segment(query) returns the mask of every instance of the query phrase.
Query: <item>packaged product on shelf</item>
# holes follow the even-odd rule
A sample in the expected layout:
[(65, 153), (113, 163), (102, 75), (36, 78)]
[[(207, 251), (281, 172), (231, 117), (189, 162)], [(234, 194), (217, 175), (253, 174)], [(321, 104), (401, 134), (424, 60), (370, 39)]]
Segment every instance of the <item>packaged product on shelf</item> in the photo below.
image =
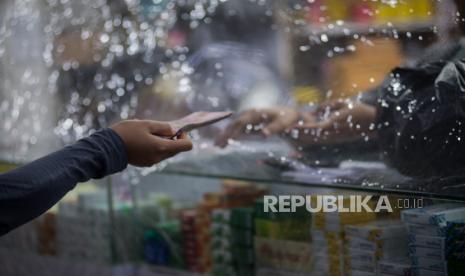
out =
[(231, 250), (213, 250), (212, 255), (213, 261), (214, 263), (214, 267), (219, 266), (225, 267), (228, 266), (233, 266), (233, 256), (231, 252)]
[(402, 258), (404, 259), (392, 260), (387, 260), (379, 261), (377, 265), (377, 269), (378, 273), (382, 274), (391, 275), (404, 275), (406, 276), (411, 275), (412, 269), (410, 259), (406, 258)]
[(230, 218), (230, 210), (226, 209), (216, 209), (212, 211), (211, 220), (212, 218), (212, 223), (229, 224)]
[(232, 250), (232, 252), (235, 257), (234, 261), (240, 266), (249, 265), (253, 265), (254, 263), (254, 252), (253, 247), (238, 246), (234, 246)]
[[(357, 271), (362, 270), (374, 271), (375, 265), (374, 261), (375, 253), (367, 252), (355, 249), (352, 257), (345, 244), (345, 227), (349, 225), (356, 225), (370, 222), (376, 220), (376, 214), (368, 212), (348, 213), (328, 213), (318, 212), (313, 215), (311, 230), (313, 251), (317, 252), (315, 258), (315, 263), (319, 264), (315, 266), (320, 272), (327, 271), (331, 275), (342, 275), (342, 271)], [(343, 200), (349, 202), (350, 198), (348, 197)], [(361, 253), (355, 254), (357, 250)], [(326, 265), (327, 269), (323, 269)], [(373, 205), (373, 202), (368, 203)]]
[(246, 229), (252, 229), (254, 226), (254, 209), (252, 208), (235, 208), (231, 210), (230, 217), (230, 223), (232, 227), (238, 227)]
[(447, 221), (465, 219), (465, 207), (463, 204), (447, 203), (445, 204), (440, 204), (428, 206), (423, 208), (409, 209), (402, 212), (401, 215), (402, 221), (407, 223), (432, 225), (445, 226)]
[(408, 237), (409, 246), (424, 247), (431, 248), (439, 250), (445, 250), (446, 246), (446, 239), (443, 237), (431, 236), (415, 235), (409, 234)]
[(447, 261), (443, 260), (439, 260), (430, 258), (416, 257), (411, 257), (412, 264), (414, 267), (418, 267), (427, 270), (437, 271), (447, 273)]
[(355, 270), (351, 270), (349, 273), (349, 275), (366, 276), (374, 276), (375, 274), (374, 272), (362, 271)]
[(347, 249), (354, 250), (360, 250), (370, 252), (375, 256), (377, 260), (386, 259), (398, 258), (402, 256), (407, 256), (407, 236), (396, 238), (391, 239), (374, 241), (368, 241), (363, 239), (357, 238), (352, 238), (348, 236), (345, 237), (345, 245)]
[(343, 239), (340, 233), (335, 233), (323, 232), (323, 235), (319, 234), (314, 236), (313, 235), (320, 230), (316, 230), (312, 231), (312, 237), (319, 237), (312, 240), (312, 250), (315, 254), (314, 259), (314, 270), (318, 272), (323, 273), (327, 271), (330, 275), (340, 275), (343, 267)]
[(227, 206), (223, 206), (231, 208), (235, 207), (252, 206), (256, 199), (264, 195), (266, 189), (263, 188), (257, 185), (246, 182), (241, 181), (229, 180), (224, 180), (222, 185), (222, 189), (226, 196), (224, 200), (227, 204)]
[(213, 258), (213, 263), (212, 273), (215, 275), (236, 275), (249, 275), (255, 270), (254, 261), (254, 250), (253, 252), (255, 229), (255, 210), (253, 206), (256, 199), (264, 194), (265, 190), (255, 185), (245, 182), (225, 180), (219, 193), (211, 193), (204, 196), (204, 201), (209, 200), (212, 202), (217, 201), (218, 205), (211, 204), (211, 218), (212, 222), (210, 228), (211, 238), (209, 247)]
[(24, 252), (40, 253), (38, 251), (40, 247), (38, 234), (36, 228), (39, 220), (34, 220), (27, 223), (16, 229), (6, 234), (0, 238), (0, 248), (7, 250), (16, 250)]
[(284, 240), (305, 240), (310, 241), (310, 233), (309, 231), (311, 223), (311, 214), (305, 210), (305, 207), (297, 208), (295, 213), (264, 212), (263, 207), (263, 200), (256, 200), (254, 207), (255, 217), (254, 223), (256, 236)]
[[(453, 260), (460, 257), (461, 253), (465, 251), (465, 240), (463, 237), (463, 228), (460, 222), (465, 215), (465, 209), (463, 205), (452, 203), (429, 206), (421, 209), (412, 209), (403, 211), (401, 216), (404, 221), (408, 222), (409, 240), (409, 253), (412, 264), (415, 268), (415, 272), (419, 275), (448, 275), (448, 272), (455, 269), (451, 265)], [(449, 275), (460, 275), (451, 273)]]
[(232, 254), (234, 257), (234, 267), (239, 275), (249, 275), (240, 273), (247, 273), (247, 271), (253, 271), (255, 263), (254, 249), (254, 237), (255, 233), (254, 228), (254, 208), (250, 207), (246, 208), (242, 207), (243, 208), (233, 208), (231, 211), (231, 217), (230, 224), (232, 233), (231, 237), (232, 249)]
[(345, 264), (347, 268), (358, 270), (374, 272), (378, 261), (387, 260), (393, 260), (408, 256), (407, 237), (406, 227), (400, 221), (374, 221), (359, 225), (349, 225), (345, 226)]
[[(298, 262), (306, 259), (311, 261), (310, 249), (311, 241), (311, 234), (309, 230), (311, 223), (311, 214), (306, 211), (305, 208), (299, 208), (295, 213), (264, 212), (263, 205), (263, 199), (255, 201), (254, 208), (255, 217), (254, 221), (255, 235), (254, 243), (256, 266), (257, 270), (265, 269), (269, 269), (286, 271), (290, 273), (299, 273), (308, 271), (312, 265), (311, 262), (305, 265)], [(294, 252), (290, 251), (292, 247), (299, 248), (303, 250), (298, 249)], [(283, 254), (284, 258), (279, 258), (279, 254)], [(290, 259), (295, 258), (295, 260)]]
[(348, 215), (349, 213), (338, 215), (340, 214), (334, 213), (328, 213), (323, 216), (320, 216), (319, 213), (315, 214), (314, 219), (316, 227), (323, 229), (330, 232), (344, 232), (344, 225), (357, 224), (375, 220), (377, 216), (373, 213), (367, 213), (362, 213), (358, 214), (353, 212), (354, 215)]
[(181, 218), (181, 226), (183, 237), (183, 244), (182, 249), (184, 256), (186, 266), (188, 270), (198, 272), (206, 272), (210, 270), (212, 264), (209, 246), (210, 230), (209, 232), (210, 224), (210, 220), (208, 214), (200, 210), (187, 210), (182, 213)]
[(248, 246), (253, 246), (254, 231), (251, 229), (233, 227), (232, 229), (231, 242), (235, 245), (240, 245), (250, 247)]
[(176, 220), (157, 224), (155, 229), (146, 230), (144, 234), (143, 249), (145, 259), (148, 263), (158, 265), (180, 268), (184, 268), (184, 262), (182, 248), (182, 238), (180, 222)]
[(312, 269), (312, 252), (310, 243), (306, 242), (288, 241), (269, 239), (259, 237), (255, 237), (255, 257), (257, 266), (293, 271), (304, 272), (310, 272)]
[(431, 225), (419, 224), (407, 223), (407, 227), (409, 234), (425, 236), (432, 236), (445, 237), (446, 233), (446, 228), (442, 226), (435, 225)]
[(229, 265), (224, 265), (226, 266), (220, 265), (215, 265), (212, 270), (211, 274), (215, 276), (232, 276), (236, 275), (236, 273), (233, 267)]
[(380, 220), (367, 223), (363, 225), (349, 225), (345, 226), (345, 231), (346, 235), (353, 237), (357, 237), (368, 240), (372, 241), (387, 240), (393, 238), (406, 237), (407, 233), (407, 229), (404, 223), (400, 221), (386, 220)]
[(36, 227), (37, 234), (38, 240), (38, 250), (39, 254), (44, 255), (56, 255), (56, 212), (47, 212), (38, 218), (38, 223)]
[(362, 261), (353, 261), (345, 259), (344, 262), (343, 270), (346, 271), (362, 271), (367, 272), (374, 273), (376, 269), (376, 262)]
[[(88, 193), (78, 195), (78, 200), (73, 202), (63, 202), (59, 204), (58, 213), (56, 217), (56, 224), (57, 234), (56, 238), (57, 248), (57, 255), (65, 259), (72, 259), (84, 261), (91, 261), (95, 263), (106, 264), (112, 262), (111, 227), (110, 218), (107, 206), (101, 204), (102, 194)], [(114, 215), (115, 222), (123, 217), (121, 212), (116, 211)]]
[(417, 257), (434, 259), (441, 260), (446, 260), (446, 255), (445, 251), (439, 250), (435, 248), (431, 248), (415, 246), (410, 246), (409, 249), (409, 253), (411, 256), (415, 256)]
[[(437, 271), (424, 269), (420, 268), (417, 268), (413, 269), (413, 275), (424, 276), (448, 276), (448, 273), (444, 272)], [(459, 273), (458, 275), (460, 275)]]
[(210, 231), (211, 235), (214, 237), (227, 239), (229, 241), (231, 238), (232, 233), (231, 226), (228, 224), (221, 224), (216, 222), (211, 224)]
[(294, 223), (282, 220), (275, 220), (259, 219), (255, 219), (255, 230), (257, 236), (270, 238), (277, 239), (283, 239), (298, 240), (300, 239), (309, 240), (310, 235), (309, 234), (306, 226), (309, 226), (309, 222), (302, 222), (304, 225), (301, 224), (297, 229), (295, 227), (293, 228)]

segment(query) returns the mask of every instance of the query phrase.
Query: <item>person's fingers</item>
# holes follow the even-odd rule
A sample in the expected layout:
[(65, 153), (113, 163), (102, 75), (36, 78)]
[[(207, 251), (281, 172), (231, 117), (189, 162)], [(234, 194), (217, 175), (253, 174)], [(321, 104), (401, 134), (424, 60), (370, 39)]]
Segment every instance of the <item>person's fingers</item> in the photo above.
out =
[(189, 137), (187, 133), (185, 132), (181, 132), (178, 137), (175, 138), (180, 139), (189, 139)]
[(160, 153), (165, 154), (169, 154), (173, 153), (175, 154), (181, 152), (190, 151), (193, 147), (193, 146), (192, 142), (188, 139), (187, 138), (183, 139), (172, 140), (158, 137), (153, 135), (153, 139), (156, 144), (157, 144), (156, 148)]
[(303, 112), (302, 111), (301, 116), (303, 120), (303, 123), (315, 123), (316, 121), (316, 117), (313, 113), (307, 112)]
[(295, 129), (300, 130), (313, 130), (311, 129), (320, 130), (329, 130), (334, 128), (335, 124), (334, 120), (329, 119), (324, 121), (318, 122), (307, 123), (302, 125), (297, 125), (293, 128)]
[(288, 126), (288, 124), (284, 121), (279, 118), (277, 118), (261, 130), (266, 137), (268, 137), (275, 134), (283, 132)]
[(268, 137), (274, 134), (280, 133), (285, 131), (288, 127), (292, 126), (298, 119), (299, 115), (295, 110), (281, 110), (277, 113), (274, 113), (270, 112), (271, 115), (269, 119), (270, 123), (266, 126), (264, 128), (262, 131), (265, 136)]
[(323, 113), (327, 111), (331, 112), (342, 109), (343, 108), (347, 105), (346, 104), (343, 99), (337, 99), (339, 100), (334, 100), (322, 103), (323, 104), (320, 104), (315, 113)]
[(238, 123), (234, 122), (233, 123), (228, 125), (225, 130), (220, 133), (220, 134), (216, 139), (215, 144), (220, 147), (225, 147), (227, 144), (228, 138), (229, 140), (231, 136), (232, 138), (232, 134), (237, 126), (235, 125)]
[(255, 124), (260, 121), (260, 115), (255, 111), (247, 111), (242, 114), (230, 124), (226, 128), (218, 137), (215, 142), (218, 146), (222, 147), (226, 147), (229, 139), (234, 139), (242, 135), (245, 129), (248, 124)]
[(145, 122), (147, 122), (150, 133), (157, 136), (168, 137), (169, 137), (176, 134), (175, 131), (169, 123), (164, 122), (152, 121), (149, 120)]
[(184, 152), (192, 150), (193, 146), (193, 144), (191, 140), (186, 137), (187, 138), (181, 138), (174, 141), (173, 150), (174, 148), (176, 152)]

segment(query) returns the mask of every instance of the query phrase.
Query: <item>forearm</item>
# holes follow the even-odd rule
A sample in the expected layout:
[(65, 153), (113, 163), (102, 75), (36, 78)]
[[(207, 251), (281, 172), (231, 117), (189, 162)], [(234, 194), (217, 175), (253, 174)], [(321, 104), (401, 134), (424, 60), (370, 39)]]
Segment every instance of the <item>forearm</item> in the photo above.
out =
[(114, 131), (108, 129), (98, 132), (87, 138), (81, 140), (72, 145), (0, 176), (0, 235), (4, 234), (14, 228), (38, 216), (43, 213), (59, 201), (66, 193), (74, 188), (77, 183), (86, 181), (92, 178), (99, 178), (123, 170), (127, 164), (127, 157), (122, 139)]

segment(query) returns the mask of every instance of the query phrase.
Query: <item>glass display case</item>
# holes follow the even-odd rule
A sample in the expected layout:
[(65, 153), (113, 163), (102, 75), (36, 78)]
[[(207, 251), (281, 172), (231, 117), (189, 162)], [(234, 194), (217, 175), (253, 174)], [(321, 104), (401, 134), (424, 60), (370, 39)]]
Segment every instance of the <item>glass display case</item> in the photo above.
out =
[[(438, 189), (441, 183), (414, 183), (404, 179), (392, 178), (392, 173), (378, 164), (360, 162), (337, 169), (322, 168), (319, 172), (283, 170), (282, 163), (266, 164), (267, 160), (255, 155), (249, 164), (224, 171), (208, 171), (213, 167), (206, 156), (202, 163), (195, 162), (191, 168), (187, 168), (188, 160), (176, 161), (157, 171), (143, 173), (136, 182), (127, 175), (116, 175), (95, 183), (81, 184), (54, 208), (36, 220), (1, 238), (2, 268), (6, 275), (29, 275), (35, 270), (48, 274), (63, 273), (81, 275), (186, 275), (334, 275), (403, 275), (432, 273), (436, 275), (461, 275), (463, 263), (460, 256), (465, 206), (461, 185), (451, 186), (454, 192)], [(326, 198), (341, 201), (347, 212), (324, 211)], [(275, 204), (276, 212), (264, 202), (273, 202), (274, 198), (286, 205)], [(383, 210), (375, 211), (382, 197), (390, 203), (382, 202)], [(365, 199), (368, 209), (355, 207)], [(297, 205), (293, 212), (291, 202), (299, 202), (308, 200)], [(217, 160), (212, 163), (221, 167)]]
[[(117, 174), (79, 184), (47, 213), (0, 238), (0, 275), (222, 275), (463, 275), (465, 271), (465, 179), (459, 174), (450, 173), (432, 176), (436, 171), (420, 165), (426, 162), (448, 165), (461, 159), (448, 159), (453, 149), (433, 146), (404, 154), (401, 149), (393, 153), (381, 136), (371, 134), (374, 126), (352, 123), (360, 113), (345, 117), (337, 123), (351, 125), (347, 133), (337, 133), (337, 139), (314, 125), (342, 116), (344, 110), (338, 103), (353, 111), (355, 104), (368, 104), (387, 80), (395, 88), (395, 66), (420, 66), (424, 60), (462, 44), (457, 29), (462, 19), (453, 1), (407, 0), (403, 1), (327, 0), (301, 1), (238, 0), (114, 1), (22, 1), (0, 2), (0, 117), (0, 174), (119, 121), (134, 118), (170, 121), (196, 111), (235, 111), (232, 119), (189, 133), (195, 148), (148, 168), (129, 167)], [(269, 120), (246, 121), (235, 135), (221, 137), (249, 111), (272, 110), (280, 117), (297, 110), (303, 114), (271, 138), (263, 131)], [(446, 134), (460, 142), (461, 122), (457, 134)], [(311, 126), (315, 133), (302, 130), (302, 125)], [(422, 153), (431, 154), (431, 158), (418, 158)], [(318, 114), (307, 122), (306, 114)], [(413, 137), (419, 144), (425, 137)], [(300, 139), (309, 133), (311, 140)], [(435, 155), (435, 150), (446, 153)]]

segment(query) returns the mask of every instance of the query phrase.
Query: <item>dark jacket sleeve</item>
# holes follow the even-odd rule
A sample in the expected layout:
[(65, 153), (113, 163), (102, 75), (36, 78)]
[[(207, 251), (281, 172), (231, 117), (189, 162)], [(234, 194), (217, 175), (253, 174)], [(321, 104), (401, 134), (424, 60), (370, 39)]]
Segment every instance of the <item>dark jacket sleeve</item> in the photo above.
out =
[(66, 193), (74, 188), (77, 183), (87, 181), (92, 178), (101, 178), (107, 175), (121, 171), (127, 166), (127, 154), (122, 140), (112, 129), (104, 129), (63, 149), (4, 174), (0, 175), (0, 236), (42, 214), (58, 202)]

